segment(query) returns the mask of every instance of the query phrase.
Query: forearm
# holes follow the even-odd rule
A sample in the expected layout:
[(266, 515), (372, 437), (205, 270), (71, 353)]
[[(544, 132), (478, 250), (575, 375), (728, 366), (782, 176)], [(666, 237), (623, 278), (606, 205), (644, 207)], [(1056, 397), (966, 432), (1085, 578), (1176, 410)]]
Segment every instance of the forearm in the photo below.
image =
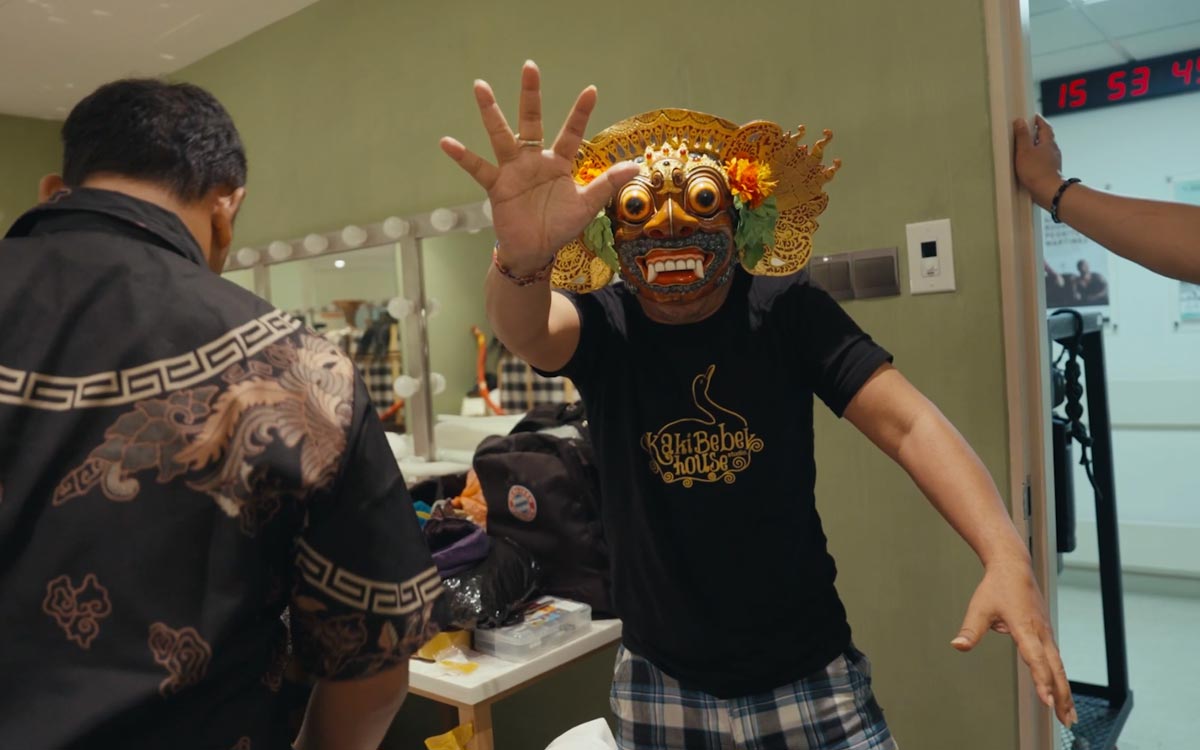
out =
[(548, 281), (542, 281), (524, 286), (520, 286), (505, 278), (494, 267), (489, 271), (485, 284), (485, 305), (488, 318), (493, 330), (508, 349), (524, 359), (530, 351), (547, 338), (549, 331), (549, 317), (552, 293)]
[[(1145, 200), (1114, 195), (1077, 184), (1067, 189), (1060, 200), (1059, 215), (1064, 222), (1107, 249), (1163, 275), (1200, 284), (1200, 206)], [(1039, 205), (1048, 208), (1059, 186), (1038, 186), (1034, 196)]]
[(916, 417), (905, 435), (900, 439), (894, 458), (909, 474), (931, 503), (976, 553), (985, 566), (1015, 561), (1028, 563), (1028, 552), (1010, 518), (996, 486), (983, 463), (961, 435), (933, 405), (929, 403), (929, 408)]
[(319, 682), (314, 689), (308, 705), (303, 725), (294, 746), (296, 750), (376, 750), (384, 738), (395, 716), (407, 695), (408, 685), (408, 664), (400, 666), (365, 679), (339, 682), (325, 681)]

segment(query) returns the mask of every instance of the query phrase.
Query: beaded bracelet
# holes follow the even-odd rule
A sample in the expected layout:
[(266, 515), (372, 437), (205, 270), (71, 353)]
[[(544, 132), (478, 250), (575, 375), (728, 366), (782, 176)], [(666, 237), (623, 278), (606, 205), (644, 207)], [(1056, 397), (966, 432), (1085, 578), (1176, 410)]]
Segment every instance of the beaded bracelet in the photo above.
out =
[(1061, 198), (1067, 189), (1073, 185), (1081, 182), (1080, 178), (1069, 178), (1060, 187), (1052, 200), (1051, 215), (1053, 222), (1060, 225), (1062, 221), (1059, 217), (1059, 207)]
[(499, 256), (499, 242), (493, 249), (493, 264), (499, 274), (512, 283), (522, 287), (543, 281), (550, 277), (556, 259), (553, 255), (544, 267), (530, 274), (524, 275), (517, 275), (501, 263)]

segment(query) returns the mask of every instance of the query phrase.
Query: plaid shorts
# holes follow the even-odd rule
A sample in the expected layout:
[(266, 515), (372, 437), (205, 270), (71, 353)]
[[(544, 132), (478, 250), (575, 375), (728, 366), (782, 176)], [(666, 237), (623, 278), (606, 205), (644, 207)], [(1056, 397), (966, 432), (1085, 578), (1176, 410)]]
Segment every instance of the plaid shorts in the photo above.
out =
[(685, 688), (644, 659), (621, 647), (616, 662), (611, 701), (617, 724), (620, 750), (894, 750), (898, 749), (871, 690), (869, 660), (852, 646), (823, 671), (769, 692), (738, 699), (719, 699), (699, 691)]

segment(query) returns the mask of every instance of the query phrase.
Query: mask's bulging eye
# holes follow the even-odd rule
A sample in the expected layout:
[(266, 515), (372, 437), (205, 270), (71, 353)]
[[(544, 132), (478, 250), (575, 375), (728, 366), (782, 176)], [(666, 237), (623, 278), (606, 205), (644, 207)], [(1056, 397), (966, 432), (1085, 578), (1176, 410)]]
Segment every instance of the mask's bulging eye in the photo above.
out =
[(638, 184), (631, 184), (624, 187), (618, 198), (617, 205), (619, 219), (628, 223), (639, 224), (645, 222), (651, 216), (653, 205), (652, 198), (647, 188)]
[(706, 218), (713, 216), (722, 208), (721, 192), (719, 186), (714, 178), (706, 175), (700, 175), (691, 180), (687, 189), (687, 208), (690, 213)]

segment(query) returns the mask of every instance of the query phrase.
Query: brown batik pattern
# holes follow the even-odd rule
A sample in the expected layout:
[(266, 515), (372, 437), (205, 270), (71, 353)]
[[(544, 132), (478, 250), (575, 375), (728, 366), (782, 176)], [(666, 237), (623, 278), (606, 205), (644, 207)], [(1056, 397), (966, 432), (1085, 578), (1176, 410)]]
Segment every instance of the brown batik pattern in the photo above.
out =
[(193, 627), (186, 627), (176, 630), (161, 622), (150, 625), (148, 646), (156, 663), (164, 667), (169, 675), (159, 684), (159, 693), (165, 697), (176, 693), (185, 688), (199, 683), (205, 675), (211, 658), (211, 648)]
[(281, 689), (286, 672), (290, 662), (286, 633), (283, 637), (279, 638), (274, 647), (270, 664), (267, 671), (260, 680), (272, 693), (278, 693)]
[(393, 618), (369, 617), (363, 613), (333, 615), (323, 603), (305, 596), (297, 596), (294, 601), (292, 622), (296, 630), (296, 647), (299, 658), (320, 677), (351, 678), (367, 677), (405, 662), (426, 642), (439, 631), (432, 617), (434, 603), (429, 602), (403, 620), (404, 633), (398, 631)]
[(100, 621), (109, 616), (112, 610), (108, 590), (101, 585), (94, 574), (88, 573), (80, 586), (75, 586), (68, 575), (61, 575), (49, 582), (42, 610), (54, 619), (58, 626), (63, 629), (70, 641), (87, 650), (99, 633)]
[[(142, 489), (138, 475), (155, 470), (157, 482), (164, 484), (186, 476), (189, 488), (208, 494), (227, 516), (238, 518), (243, 532), (252, 536), (289, 501), (301, 501), (332, 483), (346, 445), (346, 435), (353, 413), (354, 365), (331, 344), (310, 332), (265, 347), (255, 360), (235, 364), (223, 372), (218, 383), (175, 392), (166, 398), (139, 401), (105, 432), (105, 442), (91, 452), (85, 462), (67, 475), (58, 486), (52, 503), (58, 506), (98, 488), (111, 502), (133, 501)], [(282, 445), (296, 454), (299, 476), (285, 476), (256, 460), (272, 445)]]

